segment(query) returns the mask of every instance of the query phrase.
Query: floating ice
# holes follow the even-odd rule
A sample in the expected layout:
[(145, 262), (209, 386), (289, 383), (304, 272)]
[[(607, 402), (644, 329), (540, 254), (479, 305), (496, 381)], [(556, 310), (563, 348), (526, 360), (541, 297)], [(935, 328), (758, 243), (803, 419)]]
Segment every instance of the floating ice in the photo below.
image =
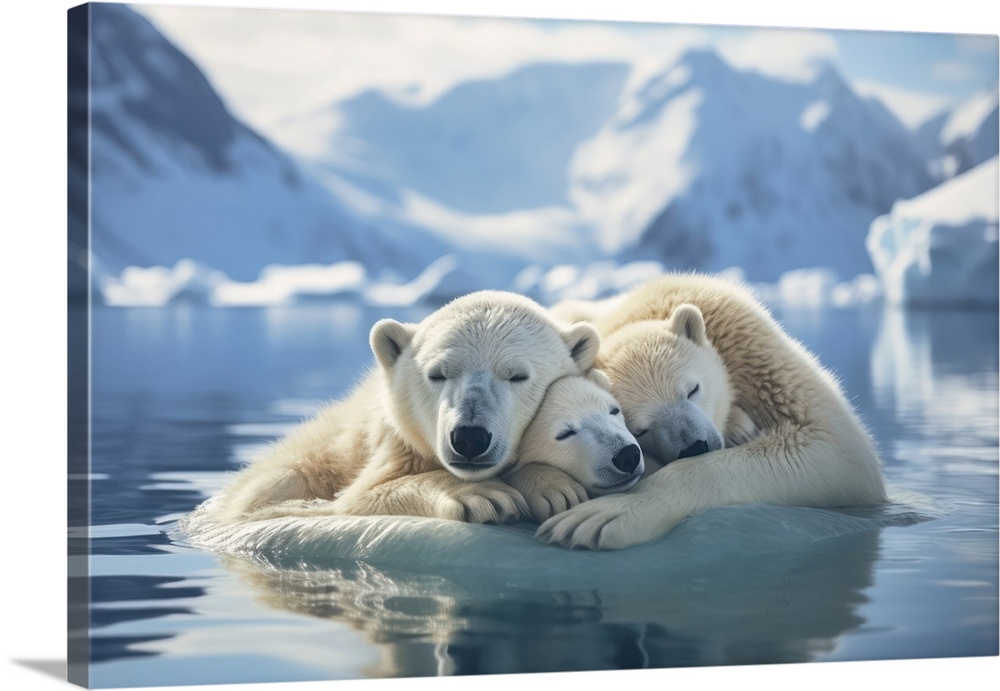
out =
[(997, 304), (998, 297), (998, 157), (993, 158), (913, 199), (897, 202), (889, 214), (879, 217), (872, 223), (867, 239), (867, 247), (890, 303), (904, 305), (980, 305)]
[(228, 280), (224, 273), (189, 259), (185, 259), (176, 263), (173, 268), (158, 266), (146, 268), (131, 266), (124, 269), (119, 276), (101, 276), (98, 280), (98, 287), (106, 304), (117, 306), (162, 306), (171, 302), (187, 300), (207, 303), (214, 289)]
[(213, 305), (270, 305), (287, 304), (304, 297), (331, 297), (354, 294), (361, 290), (365, 284), (366, 274), (364, 266), (355, 261), (345, 261), (327, 265), (312, 264), (297, 266), (270, 265), (263, 269), (258, 280), (254, 282), (227, 282), (216, 286), (212, 298)]
[(922, 495), (893, 493), (893, 501), (884, 507), (840, 511), (805, 507), (750, 505), (721, 507), (690, 517), (663, 539), (623, 551), (598, 552), (571, 550), (542, 543), (533, 537), (534, 526), (523, 522), (512, 526), (478, 525), (446, 520), (406, 516), (323, 516), (279, 518), (235, 524), (213, 522), (210, 502), (180, 522), (175, 537), (217, 552), (243, 555), (281, 569), (325, 569), (359, 561), (378, 568), (430, 573), (443, 577), (472, 571), (483, 585), (516, 581), (523, 587), (545, 587), (557, 584), (560, 589), (595, 588), (626, 590), (684, 572), (706, 568), (715, 562), (729, 563), (735, 558), (794, 552), (830, 538), (892, 526), (905, 525), (940, 517), (942, 509)]

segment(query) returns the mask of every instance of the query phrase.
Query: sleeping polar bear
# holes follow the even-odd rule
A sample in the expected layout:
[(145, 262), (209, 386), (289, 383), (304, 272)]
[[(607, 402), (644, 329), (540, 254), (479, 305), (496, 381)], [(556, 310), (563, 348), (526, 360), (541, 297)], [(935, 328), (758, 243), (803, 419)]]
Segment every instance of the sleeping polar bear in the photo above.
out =
[(344, 515), (409, 515), (446, 518), (471, 522), (508, 521), (529, 513), (521, 493), (497, 477), (512, 467), (522, 437), (554, 380), (591, 371), (599, 348), (599, 335), (590, 323), (566, 324), (557, 321), (532, 300), (508, 292), (482, 291), (456, 299), (417, 324), (405, 324), (389, 319), (378, 321), (370, 332), (370, 344), (378, 364), (346, 398), (329, 406), (281, 440), (263, 456), (238, 473), (229, 485), (200, 509), (214, 521), (233, 522), (280, 516), (324, 513)]
[(517, 461), (511, 470), (503, 475), (503, 479), (521, 493), (530, 508), (532, 518), (540, 522), (590, 498), (628, 490), (639, 481), (645, 470), (643, 455), (636, 439), (627, 428), (619, 405), (609, 392), (609, 383), (605, 375), (596, 369), (585, 375), (563, 377), (551, 385), (536, 415), (522, 437)]
[(887, 500), (876, 448), (834, 379), (800, 344), (787, 335), (756, 300), (734, 283), (699, 275), (677, 274), (649, 281), (619, 300), (597, 304), (589, 314), (579, 302), (569, 307), (574, 316), (593, 319), (604, 340), (597, 364), (608, 376), (614, 396), (621, 402), (628, 428), (635, 434), (650, 466), (665, 465), (627, 494), (590, 500), (542, 523), (537, 533), (539, 539), (571, 547), (602, 549), (623, 548), (660, 537), (691, 513), (727, 504), (762, 503), (816, 506), (872, 505)]
[[(645, 470), (644, 460), (638, 443), (625, 424), (619, 405), (609, 392), (610, 385), (603, 373), (593, 369), (586, 375), (566, 375), (551, 384), (535, 416), (523, 434), (516, 458), (502, 475), (502, 479), (521, 494), (534, 521), (539, 522), (591, 498), (628, 490), (640, 480)], [(261, 509), (260, 516), (333, 514), (337, 509), (328, 501), (292, 500)]]

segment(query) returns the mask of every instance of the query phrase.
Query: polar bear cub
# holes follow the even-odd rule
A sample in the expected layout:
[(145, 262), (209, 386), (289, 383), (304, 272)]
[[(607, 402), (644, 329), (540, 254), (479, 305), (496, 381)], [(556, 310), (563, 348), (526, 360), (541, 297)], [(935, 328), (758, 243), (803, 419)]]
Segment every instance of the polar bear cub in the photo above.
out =
[(875, 446), (835, 380), (803, 346), (789, 337), (754, 298), (735, 283), (693, 274), (677, 274), (655, 279), (631, 292), (594, 320), (604, 340), (597, 365), (609, 378), (613, 395), (621, 402), (627, 425), (642, 446), (648, 466), (664, 465), (627, 494), (597, 498), (550, 518), (539, 527), (538, 538), (567, 546), (603, 549), (625, 547), (660, 537), (691, 513), (726, 504), (767, 503), (826, 507), (879, 504), (886, 500), (880, 461)]
[(540, 522), (589, 498), (628, 490), (639, 481), (645, 470), (643, 455), (636, 439), (626, 426), (619, 404), (610, 393), (607, 377), (597, 369), (585, 375), (562, 377), (551, 385), (539, 410), (522, 437), (515, 468), (502, 476), (504, 480), (518, 490), (525, 499), (535, 520)]
[(667, 323), (640, 322), (626, 326), (612, 335), (605, 345), (608, 370), (614, 372), (617, 394), (625, 404), (627, 419), (648, 459), (651, 471), (678, 460), (745, 443), (754, 438), (758, 431), (751, 418), (734, 401), (734, 391), (724, 362), (707, 338), (702, 314), (696, 306), (685, 304), (675, 309)]
[(239, 521), (286, 515), (415, 515), (478, 522), (511, 520), (529, 511), (520, 493), (497, 477), (514, 463), (522, 435), (531, 423), (551, 383), (563, 377), (585, 373), (593, 367), (601, 339), (589, 323), (565, 324), (557, 321), (535, 302), (513, 293), (483, 290), (454, 300), (414, 325), (387, 319), (377, 322), (369, 334), (377, 365), (346, 398), (323, 409), (246, 468), (204, 508), (214, 520)]

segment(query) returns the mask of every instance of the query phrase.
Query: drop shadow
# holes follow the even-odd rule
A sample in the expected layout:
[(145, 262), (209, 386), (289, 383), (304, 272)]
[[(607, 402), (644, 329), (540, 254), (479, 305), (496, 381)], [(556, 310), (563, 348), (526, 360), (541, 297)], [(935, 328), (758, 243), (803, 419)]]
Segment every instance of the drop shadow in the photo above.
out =
[(26, 668), (61, 681), (67, 681), (67, 663), (65, 659), (43, 659), (37, 660), (13, 659), (12, 662)]

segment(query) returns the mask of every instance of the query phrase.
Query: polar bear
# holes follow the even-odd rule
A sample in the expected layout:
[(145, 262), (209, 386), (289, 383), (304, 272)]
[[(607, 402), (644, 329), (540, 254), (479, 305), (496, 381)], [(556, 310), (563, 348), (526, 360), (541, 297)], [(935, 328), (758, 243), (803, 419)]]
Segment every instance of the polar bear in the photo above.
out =
[(665, 465), (626, 494), (593, 499), (545, 521), (536, 533), (540, 539), (566, 546), (599, 549), (623, 548), (660, 537), (691, 513), (727, 504), (758, 503), (816, 506), (873, 505), (886, 501), (881, 465), (875, 446), (832, 375), (800, 344), (785, 333), (764, 308), (745, 289), (730, 281), (694, 274), (674, 274), (655, 279), (635, 289), (595, 322), (604, 340), (597, 364), (609, 377), (612, 392), (621, 403), (627, 425), (639, 441), (649, 465)]
[(287, 515), (413, 515), (479, 522), (512, 520), (529, 513), (521, 494), (497, 477), (513, 463), (521, 438), (554, 380), (591, 370), (599, 348), (599, 336), (592, 324), (561, 324), (527, 297), (498, 291), (479, 291), (454, 300), (414, 325), (383, 318), (370, 329), (370, 344), (378, 364), (346, 398), (323, 409), (242, 471), (205, 508), (216, 521), (238, 521)]
[(592, 370), (586, 375), (571, 375), (556, 380), (550, 387), (536, 415), (522, 436), (516, 464), (501, 477), (519, 491), (526, 501), (535, 520), (540, 522), (589, 498), (628, 490), (639, 481), (645, 470), (643, 455), (636, 439), (627, 428), (619, 404), (609, 392), (610, 382), (600, 370)]

